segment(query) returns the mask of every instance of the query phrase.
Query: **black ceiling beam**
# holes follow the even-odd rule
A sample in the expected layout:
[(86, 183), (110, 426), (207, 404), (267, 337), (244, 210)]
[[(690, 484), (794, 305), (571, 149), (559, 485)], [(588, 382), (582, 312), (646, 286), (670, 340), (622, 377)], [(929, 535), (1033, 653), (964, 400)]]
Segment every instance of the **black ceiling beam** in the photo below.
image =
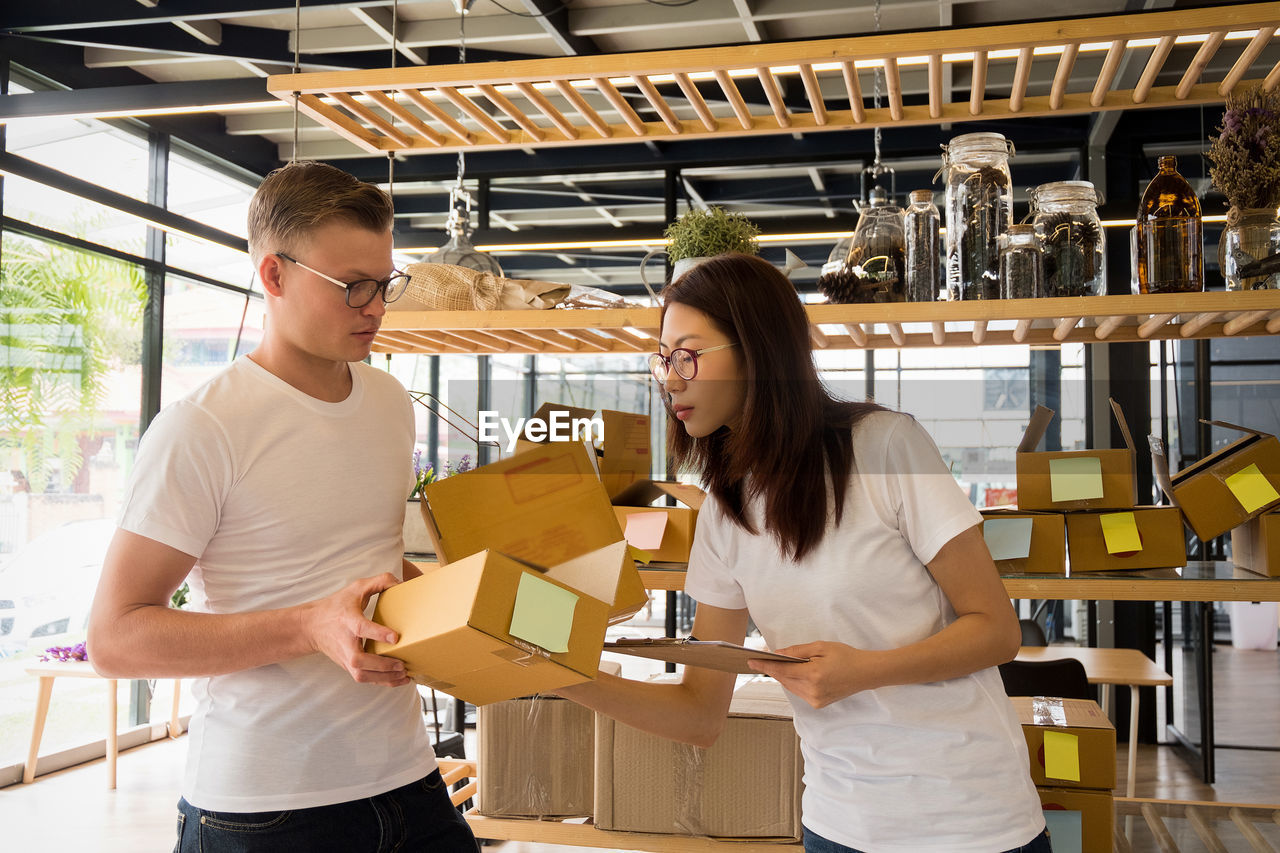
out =
[(573, 34), (569, 26), (567, 4), (557, 0), (520, 0), (521, 4), (567, 56), (599, 55), (599, 48), (591, 38)]
[[(23, 0), (1, 0), (0, 5), (0, 20), (4, 21), (4, 29), (13, 32), (60, 32), (72, 29), (124, 26), (198, 20), (225, 20), (231, 18), (250, 16), (294, 14), (295, 3), (276, 0), (167, 0), (149, 8), (133, 0), (44, 0), (36, 4)], [(367, 7), (386, 6), (386, 0), (299, 0), (304, 9)]]
[(153, 83), (38, 92), (0, 96), (0, 118), (8, 119), (63, 115), (82, 115), (135, 110), (187, 107), (208, 104), (246, 104), (274, 100), (266, 91), (264, 81), (259, 78), (231, 78), (227, 79), (169, 83)]

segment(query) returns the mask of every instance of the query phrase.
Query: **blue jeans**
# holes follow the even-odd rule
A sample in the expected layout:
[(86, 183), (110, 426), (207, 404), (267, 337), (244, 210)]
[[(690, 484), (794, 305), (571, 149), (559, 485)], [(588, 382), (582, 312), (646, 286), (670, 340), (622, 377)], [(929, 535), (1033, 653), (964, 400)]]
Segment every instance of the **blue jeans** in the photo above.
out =
[[(805, 853), (861, 853), (854, 849), (829, 840), (804, 829), (803, 834), (803, 840)], [(1014, 849), (1006, 853), (1053, 853), (1047, 830), (1039, 835), (1026, 845)]]
[(450, 800), (448, 790), (438, 770), (423, 779), (370, 798), (326, 806), (274, 812), (238, 813), (204, 811), (191, 806), (184, 798), (179, 801), (178, 840), (173, 853), (375, 853), (477, 853), (478, 846), (472, 832)]

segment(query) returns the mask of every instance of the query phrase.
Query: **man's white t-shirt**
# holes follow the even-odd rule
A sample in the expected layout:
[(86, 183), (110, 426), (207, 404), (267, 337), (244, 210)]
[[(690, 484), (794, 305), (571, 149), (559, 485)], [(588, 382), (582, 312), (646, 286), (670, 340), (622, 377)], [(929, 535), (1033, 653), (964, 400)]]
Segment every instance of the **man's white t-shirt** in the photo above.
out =
[[(328, 596), (354, 580), (387, 572), (402, 576), (402, 522), (412, 480), (413, 412), (405, 390), (392, 376), (362, 363), (351, 363), (352, 391), (342, 403), (323, 402), (300, 391), (244, 356), (224, 372), (160, 413), (143, 437), (119, 521), (120, 527), (198, 558), (190, 575), (191, 609), (220, 614), (288, 607)], [(198, 705), (192, 718), (183, 795), (197, 809), (233, 812), (277, 811), (326, 805), (378, 795), (424, 777), (436, 767), (414, 685), (395, 688), (356, 683), (346, 671), (320, 653), (194, 682)]]
[[(727, 609), (747, 609), (771, 649), (814, 641), (835, 641), (871, 651), (903, 647), (939, 632), (957, 616), (926, 567), (944, 544), (982, 519), (947, 470), (933, 441), (913, 417), (878, 411), (861, 420), (852, 433), (855, 461), (839, 526), (830, 524), (821, 543), (798, 563), (783, 554), (770, 533), (749, 534), (728, 519), (719, 503), (710, 497), (700, 510), (685, 591), (700, 603)], [(818, 710), (789, 693), (805, 762), (802, 822), (809, 830), (838, 843), (864, 851), (992, 853), (1025, 845), (1045, 827), (1039, 800), (1029, 776), (1028, 756), (1020, 725), (996, 669), (992, 668), (942, 682), (892, 686), (861, 692)], [(746, 508), (753, 525), (762, 531), (759, 501)]]

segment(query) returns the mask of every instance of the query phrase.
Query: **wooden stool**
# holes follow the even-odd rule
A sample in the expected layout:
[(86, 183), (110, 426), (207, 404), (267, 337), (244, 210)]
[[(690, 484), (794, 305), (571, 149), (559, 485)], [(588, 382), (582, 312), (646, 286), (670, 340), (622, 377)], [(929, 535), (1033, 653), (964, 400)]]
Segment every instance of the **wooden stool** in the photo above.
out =
[[(38, 664), (24, 668), (27, 673), (39, 678), (38, 698), (35, 710), (31, 740), (22, 780), (24, 784), (34, 782), (39, 749), (50, 704), (54, 680), (59, 677), (92, 678), (106, 680), (108, 687), (108, 719), (106, 749), (108, 789), (116, 789), (117, 737), (117, 679), (104, 679), (86, 661), (68, 661)], [(180, 679), (174, 679), (174, 694), (168, 731), (170, 737), (175, 738), (181, 734), (179, 715)]]

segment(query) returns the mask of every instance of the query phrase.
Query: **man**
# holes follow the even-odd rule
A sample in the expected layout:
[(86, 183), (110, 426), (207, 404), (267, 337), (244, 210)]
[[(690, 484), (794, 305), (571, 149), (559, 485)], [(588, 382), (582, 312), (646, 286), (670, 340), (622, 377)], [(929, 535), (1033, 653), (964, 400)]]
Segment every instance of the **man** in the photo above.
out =
[[(392, 265), (392, 203), (383, 191), (322, 163), (294, 163), (270, 174), (251, 200), (248, 221), (250, 251), (265, 293), (266, 333), (257, 349), (157, 417), (144, 437), (101, 577), (89, 625), (90, 658), (99, 673), (114, 678), (197, 677), (186, 774), (179, 809), (179, 851), (476, 851), (473, 835), (448, 800), (422, 720), (419, 698), (400, 661), (363, 652), (365, 638), (395, 641), (395, 633), (365, 618), (371, 596), (417, 573), (401, 554), (402, 506), (411, 486), (414, 419), (407, 393), (391, 375), (364, 364), (386, 309), (407, 281)], [(187, 578), (197, 613), (168, 609), (169, 596)]]

